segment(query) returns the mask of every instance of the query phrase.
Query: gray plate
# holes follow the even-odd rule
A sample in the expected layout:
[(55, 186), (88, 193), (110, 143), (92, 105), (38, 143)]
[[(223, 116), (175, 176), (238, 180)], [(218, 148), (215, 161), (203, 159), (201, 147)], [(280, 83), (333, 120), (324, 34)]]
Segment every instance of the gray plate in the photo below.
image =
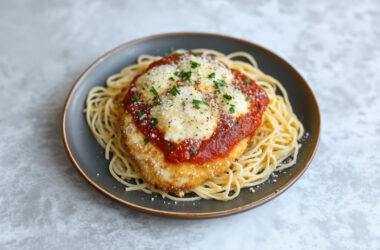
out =
[[(283, 59), (266, 49), (253, 43), (226, 36), (202, 33), (173, 33), (153, 36), (126, 43), (104, 55), (92, 64), (79, 78), (74, 85), (67, 99), (63, 114), (62, 125), (63, 140), (70, 158), (83, 177), (99, 190), (110, 197), (128, 206), (143, 211), (161, 215), (180, 217), (216, 217), (240, 212), (257, 206), (275, 197), (285, 190), (299, 178), (308, 166), (316, 150), (319, 138), (320, 128), (320, 116), (318, 106), (315, 97), (305, 81), (296, 70)], [(146, 194), (140, 191), (125, 192), (125, 187), (115, 180), (108, 172), (108, 163), (104, 158), (104, 150), (100, 147), (87, 126), (83, 112), (88, 91), (95, 86), (104, 86), (107, 77), (118, 72), (124, 67), (135, 63), (138, 56), (142, 54), (165, 56), (169, 54), (169, 47), (189, 49), (200, 48), (208, 48), (227, 53), (242, 51), (248, 52), (256, 58), (259, 66), (263, 71), (279, 80), (284, 86), (288, 92), (290, 100), (295, 112), (303, 124), (309, 135), (304, 141), (296, 164), (284, 173), (280, 173), (275, 182), (271, 179), (252, 192), (247, 189), (243, 189), (238, 197), (233, 200), (227, 202), (211, 200), (204, 200), (193, 202), (172, 202), (159, 197)]]

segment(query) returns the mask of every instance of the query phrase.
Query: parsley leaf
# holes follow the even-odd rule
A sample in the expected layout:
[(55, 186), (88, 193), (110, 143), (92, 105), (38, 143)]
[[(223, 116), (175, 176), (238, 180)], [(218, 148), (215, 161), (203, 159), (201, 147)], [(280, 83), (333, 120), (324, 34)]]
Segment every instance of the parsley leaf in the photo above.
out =
[(147, 145), (149, 143), (149, 139), (147, 138), (145, 138), (144, 141), (144, 145)]
[(170, 82), (171, 81), (175, 81), (174, 77), (169, 77)]
[(191, 77), (192, 73), (191, 71), (186, 72), (182, 71), (181, 70), (180, 76), (183, 81), (185, 81), (189, 79)]
[(170, 91), (173, 96), (176, 96), (177, 94), (181, 94), (180, 93), (176, 86), (174, 86), (171, 91)]
[(191, 65), (191, 68), (194, 69), (200, 66), (200, 64), (194, 61), (190, 61)]
[(223, 80), (218, 81), (220, 82), (214, 80), (215, 81), (213, 81), (216, 87), (218, 88), (223, 86), (227, 83)]
[(235, 113), (234, 105), (231, 105), (231, 106), (229, 110), (230, 114), (231, 114)]
[(243, 80), (246, 84), (250, 84), (251, 83), (250, 79), (246, 78), (243, 79)]
[(192, 100), (193, 104), (198, 105), (202, 103), (202, 101), (200, 100), (194, 99)]
[(158, 124), (158, 120), (155, 118), (151, 118), (151, 125), (154, 126)]
[(231, 100), (232, 98), (233, 97), (227, 94), (224, 94), (223, 97), (228, 100)]
[(193, 99), (192, 102), (194, 104), (194, 108), (199, 109), (200, 109), (200, 106), (199, 105), (203, 102), (201, 100)]
[(138, 95), (133, 95), (131, 99), (134, 103), (135, 102), (138, 101), (139, 97)]
[(196, 151), (194, 147), (190, 147), (190, 150), (193, 155), (196, 155)]
[(158, 97), (158, 93), (156, 89), (152, 86), (151, 88), (151, 92), (156, 96), (154, 97)]
[(215, 78), (215, 73), (214, 72), (210, 74), (209, 73), (208, 78), (213, 79), (211, 78)]

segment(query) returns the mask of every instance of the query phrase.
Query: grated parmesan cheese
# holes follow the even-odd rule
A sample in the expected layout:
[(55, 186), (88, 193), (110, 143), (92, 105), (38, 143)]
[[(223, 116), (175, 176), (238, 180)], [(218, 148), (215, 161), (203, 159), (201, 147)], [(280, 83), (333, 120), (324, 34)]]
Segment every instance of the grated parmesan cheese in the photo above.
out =
[[(230, 115), (236, 117), (240, 117), (240, 116), (249, 112), (249, 108), (250, 104), (247, 100), (246, 102), (246, 96), (242, 93), (243, 92), (235, 87), (236, 86), (231, 85), (227, 85), (221, 88), (220, 87), (221, 94), (216, 95), (216, 99), (222, 110)], [(230, 100), (229, 100), (224, 97), (224, 95), (232, 96)], [(230, 111), (232, 107), (234, 111), (232, 114)]]
[[(164, 134), (164, 139), (177, 143), (189, 138), (205, 140), (210, 138), (217, 127), (219, 111), (227, 113), (232, 116), (239, 117), (249, 111), (250, 102), (246, 100), (246, 96), (237, 88), (232, 83), (234, 76), (232, 72), (224, 65), (216, 60), (211, 60), (205, 57), (192, 56), (185, 57), (176, 64), (162, 65), (153, 68), (139, 77), (136, 83), (137, 90), (145, 101), (151, 104), (159, 97), (161, 104), (154, 106), (151, 110), (151, 117), (155, 117), (158, 122), (157, 126)], [(191, 72), (190, 77), (184, 81), (181, 80), (181, 72)], [(229, 98), (223, 98), (227, 94)], [(220, 81), (224, 83), (219, 85)], [(218, 91), (217, 95), (214, 90)]]
[[(224, 66), (223, 64), (216, 60), (210, 60), (204, 57), (191, 56), (184, 59), (179, 62), (178, 66), (179, 70), (182, 70), (186, 72), (191, 70), (192, 74), (190, 79), (194, 82), (197, 82), (196, 88), (203, 92), (206, 91), (210, 91), (215, 89), (215, 85), (213, 81), (218, 80), (223, 80), (229, 83), (233, 80), (234, 77), (231, 71)], [(190, 66), (192, 61), (200, 64), (200, 66), (194, 69)], [(214, 74), (214, 77), (209, 77), (210, 74)]]
[(199, 109), (195, 108), (194, 105), (193, 100), (204, 100), (202, 93), (198, 91), (191, 86), (178, 87), (180, 94), (173, 96), (170, 92), (161, 97), (162, 104), (158, 105), (151, 109), (151, 116), (157, 118), (158, 122), (157, 126), (164, 134), (166, 140), (172, 141), (178, 143), (189, 138), (200, 139), (204, 140), (210, 138), (217, 126), (218, 110), (214, 103), (210, 102), (208, 106), (203, 103), (198, 105)]
[(151, 104), (156, 95), (151, 91), (152, 87), (156, 90), (159, 96), (163, 94), (175, 85), (175, 81), (170, 81), (169, 78), (171, 77), (175, 77), (174, 73), (177, 69), (177, 65), (162, 65), (153, 68), (139, 77), (136, 82), (137, 91), (139, 92), (144, 100), (145, 101)]

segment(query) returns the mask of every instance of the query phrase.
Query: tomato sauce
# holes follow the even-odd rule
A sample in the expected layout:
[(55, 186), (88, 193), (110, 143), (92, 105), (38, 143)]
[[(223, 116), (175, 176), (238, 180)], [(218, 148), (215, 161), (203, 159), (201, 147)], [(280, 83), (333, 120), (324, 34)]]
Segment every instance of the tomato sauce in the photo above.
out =
[[(130, 88), (123, 100), (123, 106), (127, 112), (131, 115), (135, 124), (139, 130), (146, 137), (145, 142), (153, 143), (163, 152), (167, 161), (173, 163), (182, 163), (186, 162), (200, 164), (212, 161), (218, 158), (227, 156), (232, 148), (243, 139), (249, 136), (253, 136), (261, 123), (263, 113), (269, 103), (269, 99), (265, 91), (256, 84), (254, 80), (234, 69), (230, 69), (234, 76), (233, 85), (241, 88), (243, 93), (249, 97), (250, 107), (250, 111), (238, 118), (233, 117), (227, 114), (220, 113), (218, 125), (212, 136), (208, 140), (192, 139), (187, 139), (177, 144), (164, 139), (164, 135), (157, 127), (154, 120), (150, 115), (150, 109), (155, 106), (144, 102), (139, 95), (138, 101), (132, 99), (138, 94), (135, 85), (136, 80), (142, 75), (137, 75), (133, 80)], [(169, 64), (175, 64), (181, 59), (177, 53), (170, 56), (159, 60), (150, 64), (147, 71), (160, 65)], [(189, 51), (183, 56), (190, 56)]]

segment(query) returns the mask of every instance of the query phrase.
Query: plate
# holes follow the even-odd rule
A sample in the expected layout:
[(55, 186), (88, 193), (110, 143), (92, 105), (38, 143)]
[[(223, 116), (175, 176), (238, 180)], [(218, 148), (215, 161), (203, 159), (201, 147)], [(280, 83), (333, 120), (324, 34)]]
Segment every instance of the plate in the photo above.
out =
[[(110, 51), (95, 61), (76, 81), (69, 94), (63, 111), (62, 126), (63, 141), (69, 156), (81, 175), (91, 184), (100, 191), (111, 198), (129, 207), (150, 213), (167, 216), (193, 218), (222, 216), (242, 212), (267, 202), (280, 194), (293, 184), (303, 173), (311, 161), (318, 145), (320, 130), (320, 114), (316, 100), (309, 86), (299, 73), (286, 61), (269, 50), (250, 42), (235, 38), (217, 34), (199, 33), (170, 33), (147, 37), (126, 43)], [(107, 78), (111, 75), (119, 72), (122, 68), (135, 63), (138, 55), (145, 54), (168, 56), (170, 47), (187, 49), (206, 48), (217, 50), (226, 53), (241, 51), (247, 52), (255, 57), (261, 70), (279, 80), (287, 90), (294, 111), (304, 126), (308, 136), (303, 142), (296, 164), (282, 173), (253, 189), (243, 189), (236, 199), (229, 201), (203, 200), (192, 202), (175, 202), (167, 200), (155, 195), (146, 194), (141, 191), (126, 192), (125, 187), (114, 179), (108, 171), (108, 162), (104, 157), (104, 150), (100, 147), (88, 128), (83, 111), (87, 94), (92, 87), (99, 86), (104, 86)]]

